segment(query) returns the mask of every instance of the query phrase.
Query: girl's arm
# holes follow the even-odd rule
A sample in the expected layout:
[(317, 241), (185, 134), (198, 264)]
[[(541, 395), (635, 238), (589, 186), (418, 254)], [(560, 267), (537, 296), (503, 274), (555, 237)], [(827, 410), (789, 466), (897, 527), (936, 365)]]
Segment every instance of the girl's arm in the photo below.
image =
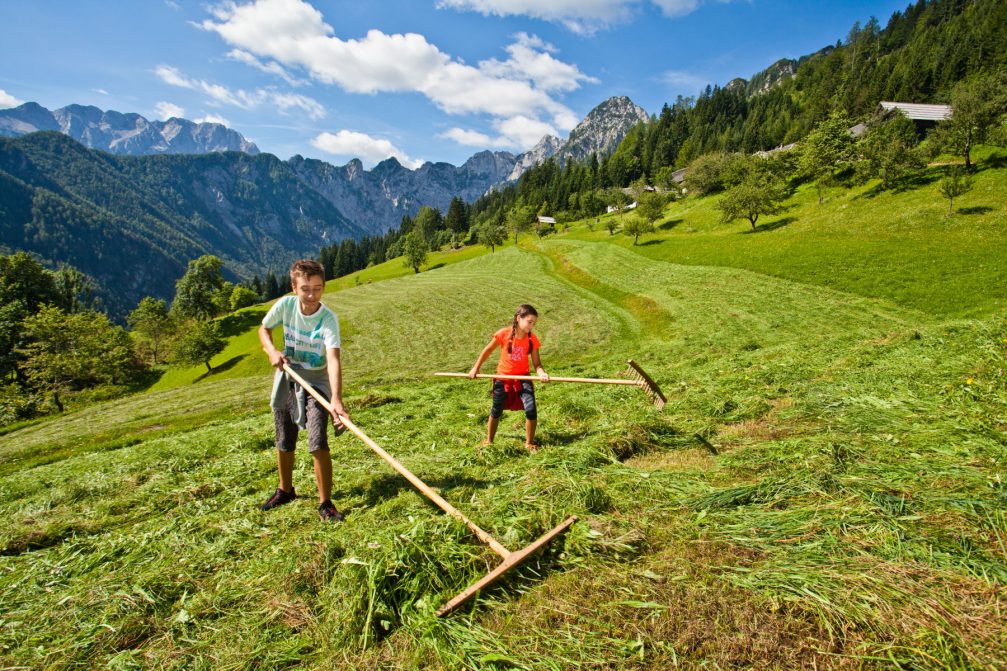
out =
[(532, 351), (531, 357), (537, 373), (543, 382), (549, 382), (549, 376), (543, 368), (539, 355), (539, 351), (536, 349)]
[(482, 351), (468, 374), (469, 379), (475, 379), (476, 375), (478, 374), (479, 370), (488, 357), (499, 344), (494, 337)]

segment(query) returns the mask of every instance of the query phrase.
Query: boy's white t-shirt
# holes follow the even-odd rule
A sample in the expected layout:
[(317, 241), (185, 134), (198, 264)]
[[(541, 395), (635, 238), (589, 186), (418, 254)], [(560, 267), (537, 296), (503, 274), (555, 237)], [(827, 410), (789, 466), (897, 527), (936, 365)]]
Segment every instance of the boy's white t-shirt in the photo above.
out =
[(300, 364), (303, 368), (311, 370), (325, 369), (326, 365), (326, 349), (336, 349), (340, 347), (340, 334), (338, 318), (333, 311), (323, 304), (313, 315), (305, 315), (301, 312), (297, 296), (285, 296), (277, 301), (267, 313), (262, 322), (263, 326), (271, 330), (282, 323), (284, 332), (284, 355), (291, 361)]

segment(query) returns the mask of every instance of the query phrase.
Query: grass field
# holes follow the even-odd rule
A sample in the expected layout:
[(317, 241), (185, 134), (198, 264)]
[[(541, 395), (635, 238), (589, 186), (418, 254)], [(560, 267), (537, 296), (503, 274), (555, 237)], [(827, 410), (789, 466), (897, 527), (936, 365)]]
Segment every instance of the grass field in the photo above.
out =
[[(483, 254), (468, 249), (415, 276), (394, 261), (330, 285), (326, 300), (342, 318), (348, 406), (357, 425), (508, 547), (519, 548), (572, 513), (582, 518), (567, 535), (468, 610), (441, 621), (436, 608), (496, 563), (465, 528), (433, 508), (364, 446), (347, 435), (334, 443), (334, 501), (350, 512), (345, 524), (325, 526), (316, 517), (310, 459), (301, 453), (294, 476), (302, 500), (267, 514), (255, 508), (276, 486), (267, 369), (253, 332), (263, 308), (230, 318), (231, 346), (206, 370), (170, 371), (152, 390), (0, 435), (0, 668), (315, 669), (527, 669), (816, 668), (995, 669), (1007, 667), (1007, 332), (1001, 279), (1007, 254), (1001, 185), (1007, 170), (985, 170), (961, 206), (991, 209), (947, 218), (931, 184), (896, 195), (836, 191), (823, 206), (801, 191), (786, 213), (755, 234), (716, 222), (711, 198), (671, 206), (666, 226), (642, 244), (579, 226), (557, 237)], [(538, 384), (541, 451), (524, 453), (521, 415), (507, 414), (495, 445), (480, 449), (489, 404), (485, 382), (434, 380), (432, 370), (463, 371), (520, 301), (539, 306), (543, 361), (552, 375), (616, 376), (632, 356), (658, 380), (670, 401), (661, 413), (637, 389)]]

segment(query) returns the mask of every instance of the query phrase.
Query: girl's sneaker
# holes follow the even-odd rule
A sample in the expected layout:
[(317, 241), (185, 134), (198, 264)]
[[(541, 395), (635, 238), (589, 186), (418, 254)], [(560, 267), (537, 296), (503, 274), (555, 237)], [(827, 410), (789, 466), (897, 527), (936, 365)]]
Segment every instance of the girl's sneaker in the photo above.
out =
[(340, 513), (331, 501), (328, 500), (320, 504), (318, 509), (320, 518), (322, 521), (333, 522), (340, 522), (344, 520), (344, 515)]
[(286, 492), (278, 487), (275, 492), (265, 503), (260, 506), (260, 510), (267, 511), (278, 506), (288, 503), (296, 499), (296, 494), (294, 489), (292, 488), (290, 492)]

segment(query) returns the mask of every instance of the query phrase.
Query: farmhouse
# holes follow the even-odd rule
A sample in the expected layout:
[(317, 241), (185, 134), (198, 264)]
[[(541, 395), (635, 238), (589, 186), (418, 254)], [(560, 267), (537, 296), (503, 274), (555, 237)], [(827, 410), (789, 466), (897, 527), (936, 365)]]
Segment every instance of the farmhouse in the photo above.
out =
[(938, 122), (951, 118), (952, 110), (950, 105), (911, 103), (887, 101), (880, 101), (879, 109), (883, 114), (890, 115), (897, 112), (901, 113), (913, 122), (917, 132), (921, 137), (925, 135), (927, 131), (936, 126)]

